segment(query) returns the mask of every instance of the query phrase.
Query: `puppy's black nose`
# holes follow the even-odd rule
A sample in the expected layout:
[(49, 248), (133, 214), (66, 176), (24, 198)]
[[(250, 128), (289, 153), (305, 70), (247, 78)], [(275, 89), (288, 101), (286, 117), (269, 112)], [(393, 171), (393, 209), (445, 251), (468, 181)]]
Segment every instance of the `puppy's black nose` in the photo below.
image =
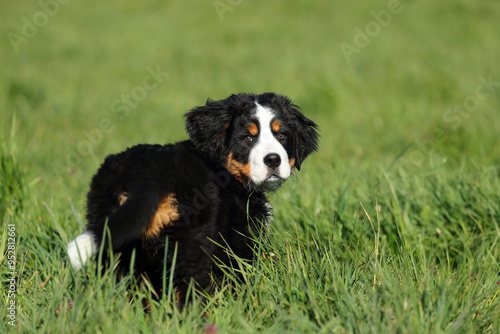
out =
[(279, 155), (275, 153), (273, 153), (266, 155), (264, 158), (264, 163), (269, 167), (274, 169), (278, 167), (281, 163), (281, 159)]

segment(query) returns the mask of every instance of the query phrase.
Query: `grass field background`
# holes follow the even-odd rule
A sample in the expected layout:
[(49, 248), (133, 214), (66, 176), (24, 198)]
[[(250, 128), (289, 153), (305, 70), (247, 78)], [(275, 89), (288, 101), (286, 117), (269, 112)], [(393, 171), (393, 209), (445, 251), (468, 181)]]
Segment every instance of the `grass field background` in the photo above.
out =
[[(500, 2), (483, 0), (431, 1), (173, 1), (44, 1), (0, 2), (0, 216), (3, 228), (0, 244), (0, 270), (3, 282), (0, 332), (121, 332), (251, 333), (255, 332), (354, 333), (500, 333), (500, 39)], [(97, 277), (92, 270), (74, 273), (67, 261), (65, 245), (83, 230), (88, 183), (104, 157), (138, 143), (166, 143), (186, 139), (182, 115), (192, 107), (239, 92), (261, 93), (269, 90), (290, 96), (321, 128), (320, 150), (305, 161), (302, 171), (288, 181), (284, 189), (271, 196), (276, 218), (253, 266), (242, 265), (246, 282), (223, 286), (203, 305), (195, 302), (180, 312), (165, 298), (145, 314), (141, 301), (148, 289), (128, 291), (109, 276)], [(9, 250), (15, 249), (15, 298), (9, 298), (10, 286)], [(15, 326), (9, 325), (9, 301), (16, 301)], [(9, 223), (15, 227), (15, 244), (9, 243)], [(155, 86), (150, 72), (161, 73)]]

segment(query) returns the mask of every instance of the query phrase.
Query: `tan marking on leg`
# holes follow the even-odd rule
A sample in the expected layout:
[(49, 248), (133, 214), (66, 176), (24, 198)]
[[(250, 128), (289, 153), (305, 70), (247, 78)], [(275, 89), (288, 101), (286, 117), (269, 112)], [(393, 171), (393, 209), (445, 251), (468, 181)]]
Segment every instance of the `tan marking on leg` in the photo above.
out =
[(282, 121), (280, 120), (275, 120), (274, 122), (273, 120), (272, 126), (272, 130), (277, 133), (277, 131), (278, 133), (282, 124)]
[(119, 205), (122, 206), (128, 198), (129, 194), (126, 192), (122, 193), (121, 193), (118, 198)]
[(250, 177), (250, 163), (248, 162), (247, 164), (243, 164), (235, 160), (234, 160), (232, 152), (228, 155), (226, 167), (229, 172), (238, 180), (245, 185)]
[(164, 197), (160, 202), (157, 210), (150, 222), (144, 235), (144, 238), (147, 239), (158, 235), (163, 228), (164, 227), (170, 225), (180, 217), (178, 210), (178, 202), (173, 193)]
[(176, 297), (176, 304), (180, 304), (178, 303), (181, 302), (182, 298), (182, 294), (181, 293), (177, 288), (175, 293)]
[(258, 126), (254, 123), (250, 123), (247, 128), (249, 132), (252, 136), (256, 136), (258, 133)]

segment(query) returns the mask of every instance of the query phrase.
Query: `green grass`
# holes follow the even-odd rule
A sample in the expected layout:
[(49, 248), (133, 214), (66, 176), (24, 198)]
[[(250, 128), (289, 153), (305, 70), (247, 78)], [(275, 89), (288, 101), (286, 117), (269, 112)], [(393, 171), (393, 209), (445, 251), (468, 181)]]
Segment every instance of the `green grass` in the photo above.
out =
[[(199, 333), (216, 328), (219, 333), (287, 332), (328, 333), (500, 333), (500, 117), (500, 68), (499, 61), (500, 4), (493, 1), (460, 0), (451, 2), (401, 1), (402, 10), (348, 61), (341, 50), (340, 43), (354, 44), (355, 27), (362, 29), (374, 19), (371, 13), (387, 9), (387, 1), (327, 2), (297, 1), (243, 1), (219, 17), (211, 1), (158, 2), (108, 1), (69, 2), (15, 52), (8, 37), (22, 34), (23, 26), (42, 10), (37, 1), (0, 3), (0, 159), (0, 204), (3, 232), (0, 241), (0, 270), (3, 282), (0, 332), (176, 332)], [(146, 287), (129, 290), (110, 276), (96, 277), (92, 269), (75, 273), (68, 264), (64, 246), (83, 230), (86, 194), (91, 177), (105, 156), (138, 143), (166, 143), (184, 139), (183, 112), (209, 98), (220, 99), (236, 92), (272, 91), (289, 95), (321, 128), (320, 150), (304, 162), (303, 169), (271, 198), (276, 216), (269, 237), (262, 243), (253, 265), (240, 263), (245, 282), (225, 281), (205, 305), (197, 301), (179, 312), (166, 296), (146, 314), (141, 301), (150, 293)], [(112, 104), (141, 87), (150, 67), (169, 74), (125, 115)], [(16, 327), (8, 325), (9, 261), (8, 224), (16, 226)], [(475, 101), (474, 108), (451, 109)], [(486, 88), (483, 80), (495, 82)]]

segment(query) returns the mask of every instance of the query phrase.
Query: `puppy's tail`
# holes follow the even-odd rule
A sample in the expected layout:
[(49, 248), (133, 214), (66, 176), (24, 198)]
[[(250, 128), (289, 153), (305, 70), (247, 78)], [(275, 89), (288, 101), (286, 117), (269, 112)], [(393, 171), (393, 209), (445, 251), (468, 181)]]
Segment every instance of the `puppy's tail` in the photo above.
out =
[(87, 216), (89, 223), (87, 227), (87, 231), (78, 236), (75, 240), (68, 244), (68, 252), (69, 258), (74, 269), (78, 270), (82, 268), (90, 258), (98, 253), (103, 242), (104, 255), (110, 247), (114, 251), (118, 251), (124, 246), (134, 241), (144, 237), (152, 217), (158, 209), (159, 201), (159, 196), (156, 188), (146, 185), (142, 185), (133, 190), (130, 195), (123, 204), (114, 212), (108, 216), (101, 216), (90, 214)]
[(98, 250), (95, 242), (93, 233), (91, 231), (87, 231), (81, 234), (67, 245), (67, 250), (68, 254), (72, 267), (76, 270), (81, 269), (87, 262), (89, 258), (97, 254)]

